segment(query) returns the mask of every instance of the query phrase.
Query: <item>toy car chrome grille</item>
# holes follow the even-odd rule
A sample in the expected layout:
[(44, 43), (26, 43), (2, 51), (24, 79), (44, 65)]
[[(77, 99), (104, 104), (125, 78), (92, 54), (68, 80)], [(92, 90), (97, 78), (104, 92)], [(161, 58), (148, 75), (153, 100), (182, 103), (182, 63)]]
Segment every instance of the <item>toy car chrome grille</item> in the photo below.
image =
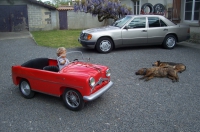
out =
[(93, 86), (95, 87), (92, 87), (91, 91), (97, 86), (102, 84), (104, 81), (108, 81), (110, 79), (106, 78), (99, 78), (99, 81)]

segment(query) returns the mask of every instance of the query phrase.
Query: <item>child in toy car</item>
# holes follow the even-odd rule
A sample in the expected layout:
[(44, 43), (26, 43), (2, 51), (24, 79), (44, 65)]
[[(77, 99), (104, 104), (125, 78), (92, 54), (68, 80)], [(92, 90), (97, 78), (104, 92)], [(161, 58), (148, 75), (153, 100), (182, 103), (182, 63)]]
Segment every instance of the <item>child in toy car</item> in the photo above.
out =
[(59, 47), (57, 50), (57, 54), (58, 58), (57, 59), (58, 65), (60, 70), (64, 67), (70, 63), (68, 59), (66, 58), (66, 54), (67, 50), (63, 47)]

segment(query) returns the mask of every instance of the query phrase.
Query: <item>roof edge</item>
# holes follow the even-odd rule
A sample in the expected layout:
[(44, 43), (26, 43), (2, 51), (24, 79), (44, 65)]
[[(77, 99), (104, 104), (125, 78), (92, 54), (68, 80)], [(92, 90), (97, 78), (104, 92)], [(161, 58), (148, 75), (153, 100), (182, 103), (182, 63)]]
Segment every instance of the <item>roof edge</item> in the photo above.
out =
[(44, 7), (54, 10), (56, 10), (56, 7), (49, 5), (39, 1), (33, 0), (27, 0), (30, 2)]

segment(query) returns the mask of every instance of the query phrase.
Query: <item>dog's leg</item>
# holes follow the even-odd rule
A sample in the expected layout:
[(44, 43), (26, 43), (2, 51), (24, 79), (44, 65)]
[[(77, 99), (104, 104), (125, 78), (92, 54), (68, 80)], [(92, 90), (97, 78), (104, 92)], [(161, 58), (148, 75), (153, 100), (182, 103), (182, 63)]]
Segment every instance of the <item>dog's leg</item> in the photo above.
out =
[(138, 78), (141, 80), (146, 78), (150, 76), (152, 74), (147, 74), (143, 76), (144, 77)]
[(168, 78), (169, 78), (173, 81), (171, 82), (176, 82), (174, 81), (178, 82), (179, 80), (179, 79), (178, 75), (173, 76), (169, 75), (168, 74)]
[(179, 82), (179, 78), (177, 73), (176, 72), (175, 78), (177, 82)]
[(175, 82), (176, 78), (175, 80), (175, 77), (168, 75), (167, 77), (173, 81), (171, 82)]
[[(142, 78), (145, 79), (145, 81), (147, 81), (153, 78), (154, 77), (152, 72), (147, 72), (147, 74)], [(146, 78), (146, 79), (145, 78)]]
[[(176, 70), (174, 74), (171, 75), (174, 75), (174, 78), (175, 78), (176, 82), (179, 82), (178, 72)], [(174, 75), (175, 74), (175, 75)]]
[(142, 77), (138, 79), (141, 79), (139, 80), (145, 79), (145, 76)]
[(150, 76), (149, 77), (145, 79), (145, 81), (149, 81), (151, 79), (155, 77), (152, 75)]

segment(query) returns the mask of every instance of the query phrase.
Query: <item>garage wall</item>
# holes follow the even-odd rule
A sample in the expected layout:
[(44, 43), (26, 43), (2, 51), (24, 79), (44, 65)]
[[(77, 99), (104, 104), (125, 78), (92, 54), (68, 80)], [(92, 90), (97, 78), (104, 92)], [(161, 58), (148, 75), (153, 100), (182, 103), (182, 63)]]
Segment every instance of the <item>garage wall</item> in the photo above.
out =
[(0, 2), (0, 32), (16, 32), (21, 31), (28, 30), (28, 22), (27, 7), (26, 3), (24, 1), (20, 1), (20, 0), (15, 2), (15, 4), (10, 5), (10, 4), (6, 2), (8, 1), (2, 0)]
[[(58, 11), (56, 10), (51, 10), (48, 8), (35, 4), (30, 3), (28, 0), (14, 0), (14, 3), (12, 4), (8, 3), (8, 1), (6, 0), (0, 0), (0, 32), (15, 32), (27, 30), (32, 31), (46, 30), (50, 30), (59, 29), (59, 18)], [(17, 6), (21, 6), (26, 8), (25, 11), (26, 13), (21, 14), (22, 11), (17, 8)], [(13, 13), (10, 11), (8, 11), (12, 9), (14, 9), (20, 13)], [(4, 8), (9, 8), (7, 7), (12, 8), (8, 10)], [(18, 18), (19, 19), (20, 17), (21, 21), (19, 22)], [(26, 14), (26, 17), (24, 17), (24, 14)], [(12, 21), (12, 22), (9, 21), (13, 20)]]

